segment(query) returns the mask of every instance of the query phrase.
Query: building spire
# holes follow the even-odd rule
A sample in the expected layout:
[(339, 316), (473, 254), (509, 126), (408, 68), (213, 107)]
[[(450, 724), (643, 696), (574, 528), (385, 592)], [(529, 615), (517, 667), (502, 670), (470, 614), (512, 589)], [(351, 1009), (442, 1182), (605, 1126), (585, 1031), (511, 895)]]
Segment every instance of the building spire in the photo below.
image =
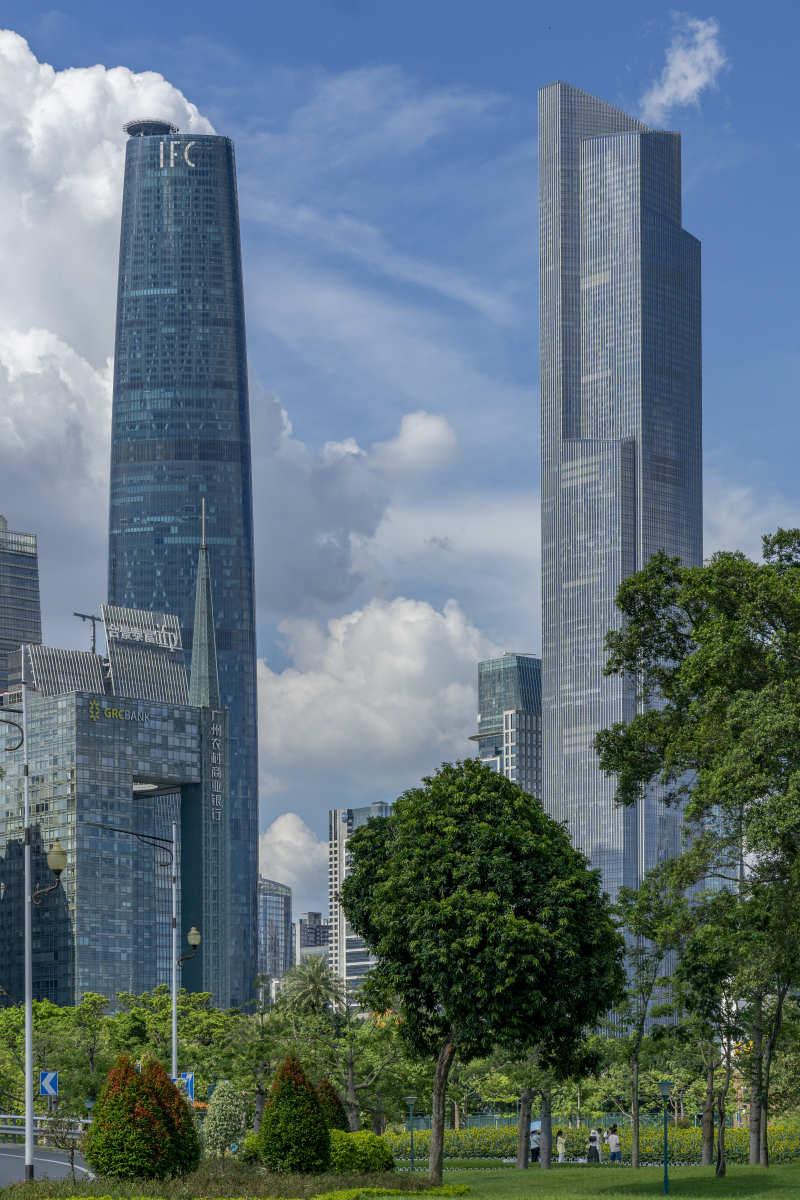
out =
[(189, 705), (220, 709), (220, 700), (215, 641), (211, 584), (205, 532), (205, 498), (202, 502), (202, 538), (198, 558), (195, 604), (195, 610), (189, 698)]

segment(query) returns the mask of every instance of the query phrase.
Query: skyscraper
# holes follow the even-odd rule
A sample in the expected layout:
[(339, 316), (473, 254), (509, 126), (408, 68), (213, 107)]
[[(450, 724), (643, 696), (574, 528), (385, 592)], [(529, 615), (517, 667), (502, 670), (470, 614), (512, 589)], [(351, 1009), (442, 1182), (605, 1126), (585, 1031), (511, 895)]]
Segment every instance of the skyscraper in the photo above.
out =
[(479, 663), (479, 696), (478, 733), (469, 739), (479, 743), (478, 752), (482, 761), (515, 782), (524, 790), (541, 799), (541, 662), (535, 655), (506, 652), (503, 657)]
[(278, 882), (258, 876), (258, 951), (259, 973), (269, 975), (271, 982), (279, 981), (294, 964), (294, 944), (292, 934), (292, 897), (291, 888)]
[(41, 620), (37, 544), (36, 535), (10, 531), (5, 517), (0, 515), (0, 691), (8, 686), (8, 654), (19, 649), (21, 644), (41, 644)]
[(359, 986), (374, 962), (362, 938), (354, 934), (337, 899), (342, 885), (350, 872), (347, 844), (354, 830), (374, 818), (384, 818), (392, 816), (392, 807), (384, 802), (376, 802), (371, 805), (357, 808), (329, 810), (329, 909), (328, 960), (333, 971), (349, 987)]
[(234, 149), (228, 137), (182, 134), (166, 121), (139, 120), (128, 123), (119, 270), (112, 428), (108, 601), (113, 606), (166, 613), (177, 617), (186, 651), (193, 649), (195, 588), (201, 542), (201, 502), (205, 499), (208, 576), (211, 580), (221, 707), (230, 710), (230, 799), (226, 809), (230, 838), (230, 1004), (240, 1004), (250, 998), (257, 967), (256, 864), (257, 832), (257, 736), (252, 506), (246, 349)]
[(614, 808), (614, 782), (601, 774), (591, 743), (597, 731), (635, 713), (635, 687), (615, 677), (603, 677), (605, 632), (621, 625), (614, 601), (619, 584), (661, 548), (690, 566), (702, 563), (700, 245), (681, 225), (680, 134), (652, 130), (622, 111), (561, 81), (540, 89), (539, 144), (540, 202), (540, 331), (541, 353), (544, 803), (553, 817), (567, 821), (575, 842), (603, 872), (604, 886), (613, 894), (622, 883), (635, 885), (645, 870), (678, 851), (678, 815), (660, 806), (656, 793), (643, 798), (637, 811)]

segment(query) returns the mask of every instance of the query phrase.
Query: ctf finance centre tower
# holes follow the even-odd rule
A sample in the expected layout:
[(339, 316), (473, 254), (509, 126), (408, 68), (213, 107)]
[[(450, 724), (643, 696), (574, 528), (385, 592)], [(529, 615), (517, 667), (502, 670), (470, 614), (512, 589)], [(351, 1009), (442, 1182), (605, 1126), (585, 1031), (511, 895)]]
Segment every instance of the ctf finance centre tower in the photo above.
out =
[(212, 585), (220, 701), (229, 714), (230, 960), (230, 1004), (241, 1004), (250, 998), (256, 973), (257, 730), (252, 498), (245, 328), (234, 149), (228, 137), (180, 133), (172, 124), (154, 119), (128, 122), (119, 270), (112, 428), (108, 603), (115, 606), (177, 616), (185, 649), (193, 647), (196, 581), (201, 540), (201, 507), (205, 500), (208, 569)]
[(635, 712), (635, 687), (617, 677), (603, 677), (605, 632), (621, 625), (614, 601), (619, 584), (660, 549), (692, 566), (702, 565), (701, 440), (701, 315), (699, 242), (681, 227), (681, 149), (679, 133), (654, 131), (618, 109), (561, 81), (541, 88), (539, 117), (543, 639), (543, 800), (550, 815), (567, 822), (574, 841), (602, 871), (603, 887), (613, 895), (621, 884), (636, 886), (644, 871), (678, 851), (679, 815), (661, 805), (655, 792), (644, 797), (636, 811), (614, 808), (615, 781), (602, 775), (591, 744), (597, 732), (615, 722), (629, 720)]

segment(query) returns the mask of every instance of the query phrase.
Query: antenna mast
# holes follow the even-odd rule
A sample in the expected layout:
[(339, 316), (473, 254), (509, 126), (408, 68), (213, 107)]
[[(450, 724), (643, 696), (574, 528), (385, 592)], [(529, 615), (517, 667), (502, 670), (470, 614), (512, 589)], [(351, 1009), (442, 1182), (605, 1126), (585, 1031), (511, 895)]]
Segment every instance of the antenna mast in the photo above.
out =
[(80, 617), (84, 621), (91, 621), (91, 653), (96, 654), (96, 623), (100, 622), (101, 618), (91, 615), (73, 612), (73, 616)]

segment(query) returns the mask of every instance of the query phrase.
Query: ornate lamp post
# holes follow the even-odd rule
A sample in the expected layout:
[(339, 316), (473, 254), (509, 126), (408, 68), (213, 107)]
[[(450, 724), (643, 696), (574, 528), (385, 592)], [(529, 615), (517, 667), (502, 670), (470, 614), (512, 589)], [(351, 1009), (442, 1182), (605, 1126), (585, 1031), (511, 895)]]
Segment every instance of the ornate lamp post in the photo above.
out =
[(664, 1174), (663, 1193), (666, 1197), (669, 1193), (668, 1168), (668, 1102), (672, 1086), (672, 1081), (667, 1080), (663, 1080), (657, 1083), (662, 1096), (663, 1106), (664, 1159)]
[(413, 1173), (414, 1170), (414, 1138), (413, 1115), (413, 1108), (417, 1098), (414, 1094), (405, 1097), (409, 1107), (410, 1143), (410, 1168)]

